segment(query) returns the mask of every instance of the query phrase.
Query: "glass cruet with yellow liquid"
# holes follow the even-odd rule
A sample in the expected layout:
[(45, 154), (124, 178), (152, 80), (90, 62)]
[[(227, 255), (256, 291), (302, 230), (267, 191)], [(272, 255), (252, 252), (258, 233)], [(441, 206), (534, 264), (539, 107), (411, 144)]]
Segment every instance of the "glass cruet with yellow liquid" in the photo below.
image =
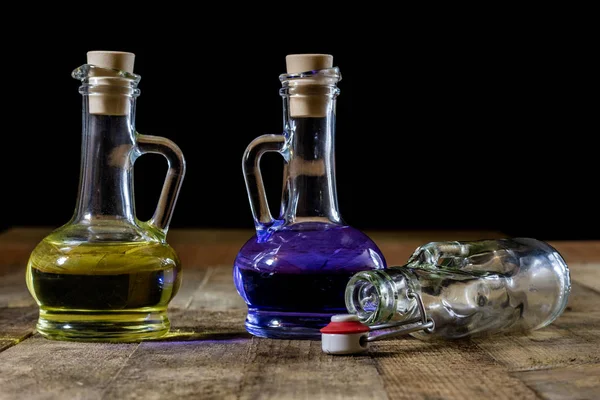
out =
[[(46, 338), (68, 340), (113, 341), (131, 341), (159, 337), (168, 332), (170, 323), (166, 313), (168, 304), (177, 292), (181, 281), (181, 264), (176, 252), (165, 242), (168, 228), (185, 172), (185, 160), (178, 146), (166, 138), (138, 134), (135, 130), (135, 105), (140, 77), (133, 73), (134, 54), (123, 52), (95, 51), (87, 53), (87, 63), (73, 71), (72, 76), (82, 82), (79, 90), (83, 97), (82, 151), (79, 190), (74, 215), (70, 221), (44, 238), (31, 253), (26, 272), (28, 289), (41, 308), (36, 330)], [(149, 221), (141, 221), (136, 218), (134, 205), (133, 166), (136, 159), (146, 153), (160, 153), (168, 160), (168, 171), (155, 213)]]

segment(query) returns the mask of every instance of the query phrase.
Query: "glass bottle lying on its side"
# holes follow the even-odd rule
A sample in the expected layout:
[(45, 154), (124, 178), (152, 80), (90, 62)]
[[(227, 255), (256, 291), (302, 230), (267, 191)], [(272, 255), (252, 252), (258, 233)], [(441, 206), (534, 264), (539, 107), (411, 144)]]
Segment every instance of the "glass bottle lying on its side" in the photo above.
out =
[(515, 238), (513, 239), (483, 240), (468, 242), (432, 242), (418, 248), (403, 267), (391, 267), (386, 270), (361, 271), (352, 277), (346, 288), (346, 305), (350, 314), (356, 314), (360, 322), (370, 326), (371, 332), (368, 341), (408, 332), (421, 339), (435, 338), (450, 339), (474, 336), (483, 336), (501, 332), (524, 332), (542, 328), (553, 322), (565, 310), (570, 292), (570, 279), (568, 267), (561, 255), (547, 243), (532, 238)]

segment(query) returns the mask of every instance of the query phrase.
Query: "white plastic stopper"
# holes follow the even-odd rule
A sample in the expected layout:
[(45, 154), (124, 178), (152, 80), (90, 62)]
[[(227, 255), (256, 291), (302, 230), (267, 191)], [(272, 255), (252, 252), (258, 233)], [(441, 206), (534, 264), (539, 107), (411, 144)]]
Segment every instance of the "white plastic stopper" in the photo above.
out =
[(346, 314), (332, 315), (330, 324), (321, 329), (322, 337), (322, 349), (324, 353), (339, 355), (354, 354), (366, 351), (368, 347), (365, 339), (368, 337), (369, 327), (361, 323), (358, 319), (356, 315)]

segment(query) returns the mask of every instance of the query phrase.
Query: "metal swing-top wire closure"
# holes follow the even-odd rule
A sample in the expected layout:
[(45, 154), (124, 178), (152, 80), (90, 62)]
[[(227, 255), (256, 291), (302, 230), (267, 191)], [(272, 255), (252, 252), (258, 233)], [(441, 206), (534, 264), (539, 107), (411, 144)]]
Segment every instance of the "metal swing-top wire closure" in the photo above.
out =
[[(368, 342), (386, 339), (392, 337), (403, 335), (422, 330), (427, 333), (432, 333), (435, 327), (434, 321), (427, 316), (423, 302), (419, 294), (411, 290), (407, 290), (407, 298), (415, 299), (418, 306), (419, 316), (408, 320), (376, 325), (368, 326), (360, 322), (355, 314), (341, 315), (336, 315), (331, 318), (331, 323), (321, 330), (322, 334), (322, 350), (327, 353), (332, 354), (352, 354), (362, 352), (368, 349)], [(378, 331), (384, 331), (379, 334)]]
[[(419, 310), (420, 316), (408, 320), (389, 323), (370, 326), (371, 331), (385, 330), (386, 329), (400, 327), (405, 327), (400, 329), (395, 329), (391, 331), (369, 336), (364, 339), (365, 341), (370, 342), (387, 338), (411, 333), (422, 330), (427, 333), (432, 333), (435, 327), (434, 321), (430, 318), (427, 317), (424, 305), (420, 295), (411, 290), (407, 290), (407, 297), (416, 300)], [(417, 325), (406, 327), (406, 326), (415, 324)]]

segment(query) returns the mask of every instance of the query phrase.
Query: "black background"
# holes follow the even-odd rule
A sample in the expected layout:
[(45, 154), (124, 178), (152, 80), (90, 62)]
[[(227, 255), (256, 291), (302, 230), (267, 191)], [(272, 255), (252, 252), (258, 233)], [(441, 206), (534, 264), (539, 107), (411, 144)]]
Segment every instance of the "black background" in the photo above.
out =
[[(70, 77), (71, 70), (86, 62), (87, 50), (122, 50), (136, 53), (135, 72), (142, 76), (137, 112), (137, 131), (175, 140), (185, 154), (188, 168), (171, 227), (253, 228), (252, 220), (241, 170), (241, 157), (249, 141), (264, 133), (282, 133), (282, 119), (279, 74), (285, 72), (285, 55), (295, 53), (329, 53), (342, 73), (337, 111), (336, 164), (340, 212), (347, 223), (361, 229), (486, 229), (543, 239), (600, 239), (597, 189), (599, 168), (595, 140), (598, 128), (586, 58), (591, 54), (580, 46), (586, 33), (560, 19), (560, 11), (550, 19), (534, 13), (522, 18), (491, 18), (489, 13), (476, 18), (431, 18), (430, 14), (405, 15), (400, 19), (369, 19), (342, 24), (343, 18), (320, 18), (302, 24), (289, 17), (264, 22), (226, 23), (224, 18), (211, 22), (211, 14), (187, 19), (168, 19), (169, 23), (139, 23), (143, 18), (124, 14), (109, 24), (73, 17), (62, 34), (56, 21), (22, 27), (6, 43), (3, 67), (4, 106), (2, 174), (6, 177), (2, 197), (5, 214), (0, 226), (59, 226), (70, 219), (78, 193), (81, 129), (81, 99), (78, 82)], [(148, 219), (154, 210), (167, 165), (160, 156), (146, 155), (135, 163), (136, 208), (139, 218)], [(274, 214), (278, 212), (282, 165), (279, 155), (264, 156), (263, 172)], [(129, 29), (114, 29), (131, 17)]]

